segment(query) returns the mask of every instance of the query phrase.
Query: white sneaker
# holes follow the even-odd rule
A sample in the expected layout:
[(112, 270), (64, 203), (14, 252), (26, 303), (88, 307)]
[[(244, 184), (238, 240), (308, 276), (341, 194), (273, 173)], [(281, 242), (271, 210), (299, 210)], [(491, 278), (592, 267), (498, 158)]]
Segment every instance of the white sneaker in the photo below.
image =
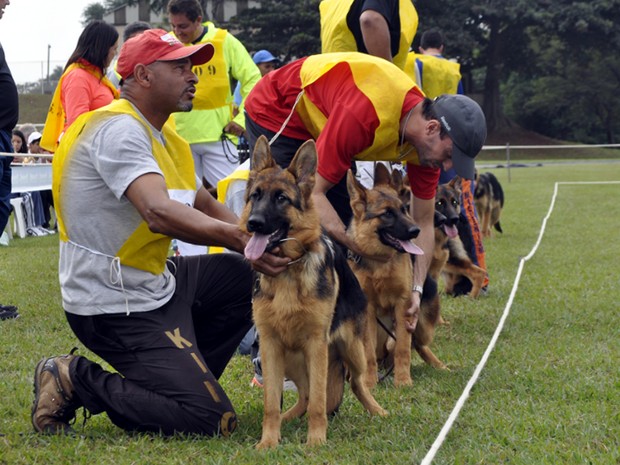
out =
[(2, 235), (0, 237), (0, 246), (8, 246), (9, 244), (9, 237), (6, 231), (3, 231)]

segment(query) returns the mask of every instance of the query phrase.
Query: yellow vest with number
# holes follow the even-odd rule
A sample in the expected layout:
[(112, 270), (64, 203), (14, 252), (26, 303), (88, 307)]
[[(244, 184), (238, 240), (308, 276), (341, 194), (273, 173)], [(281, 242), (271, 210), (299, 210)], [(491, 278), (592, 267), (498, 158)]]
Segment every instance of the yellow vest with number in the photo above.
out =
[(434, 98), (443, 94), (456, 94), (461, 77), (460, 68), (460, 64), (451, 61), (444, 58), (431, 55), (418, 54), (414, 52), (408, 54), (405, 70), (406, 74), (416, 81), (417, 69), (416, 59), (422, 62), (422, 71), (421, 82), (415, 82), (423, 91), (427, 97)]
[[(354, 0), (324, 0), (319, 4), (321, 21), (321, 35), (322, 53), (343, 52), (358, 51), (355, 38), (347, 24), (347, 16)], [(398, 53), (393, 58), (393, 63), (401, 69), (404, 68), (409, 50), (418, 27), (418, 17), (417, 12), (411, 0), (399, 0), (399, 10), (401, 30)]]
[[(214, 35), (210, 38), (208, 32), (201, 40), (201, 44), (208, 41), (214, 45), (215, 52), (212, 58), (206, 63), (192, 68), (193, 72), (198, 76), (198, 80), (193, 106), (193, 110), (204, 110), (218, 108), (232, 103), (230, 84), (225, 60), (223, 43), (228, 31), (224, 29), (217, 29)], [(203, 26), (215, 28), (212, 23), (206, 22)]]
[[(355, 156), (355, 160), (408, 161), (417, 163), (418, 159), (417, 153), (408, 143), (399, 148), (399, 129), (403, 103), (406, 95), (416, 84), (400, 69), (380, 58), (356, 52), (313, 55), (307, 58), (302, 66), (300, 75), (302, 88), (311, 85), (336, 65), (345, 62), (349, 65), (357, 87), (372, 103), (376, 111), (379, 122), (372, 145)], [(305, 93), (300, 100), (296, 109), (305, 126), (316, 140), (327, 121), (327, 117), (312, 103)], [(400, 153), (408, 153), (404, 158)], [(385, 91), (389, 85), (389, 92)]]
[[(66, 242), (70, 241), (64, 222), (62, 197), (63, 177), (67, 171), (75, 147), (80, 135), (88, 126), (115, 115), (130, 114), (146, 128), (151, 138), (153, 156), (162, 172), (169, 191), (192, 191), (195, 198), (196, 183), (193, 159), (189, 146), (174, 130), (167, 121), (162, 130), (166, 146), (162, 145), (153, 135), (150, 127), (134, 109), (128, 100), (120, 99), (100, 109), (81, 115), (69, 128), (62, 139), (53, 161), (52, 189), (58, 223), (60, 240)], [(116, 253), (122, 265), (135, 268), (155, 274), (163, 273), (169, 250), (171, 237), (151, 232), (146, 222), (142, 221), (136, 229)]]

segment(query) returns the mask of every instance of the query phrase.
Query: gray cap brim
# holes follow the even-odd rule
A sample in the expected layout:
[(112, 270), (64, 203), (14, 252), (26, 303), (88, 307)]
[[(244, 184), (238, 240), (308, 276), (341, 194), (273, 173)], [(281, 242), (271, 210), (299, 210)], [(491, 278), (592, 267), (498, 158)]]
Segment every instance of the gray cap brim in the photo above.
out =
[(469, 180), (473, 180), (475, 176), (475, 159), (465, 154), (465, 152), (461, 151), (458, 147), (453, 140), (452, 160), (452, 164), (457, 174), (461, 177)]

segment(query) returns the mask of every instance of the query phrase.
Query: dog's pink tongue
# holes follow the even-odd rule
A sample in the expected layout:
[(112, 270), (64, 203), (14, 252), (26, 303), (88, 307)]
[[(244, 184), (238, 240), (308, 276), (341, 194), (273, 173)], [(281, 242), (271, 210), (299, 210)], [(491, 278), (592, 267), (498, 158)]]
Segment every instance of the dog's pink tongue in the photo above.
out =
[(422, 249), (416, 245), (410, 240), (406, 241), (399, 240), (400, 245), (402, 246), (405, 251), (411, 254), (416, 255), (423, 255), (424, 253)]
[(444, 225), (443, 228), (446, 235), (450, 238), (455, 238), (457, 235), (458, 237), (458, 229), (456, 226), (452, 225), (453, 226)]
[(250, 239), (246, 245), (244, 250), (244, 254), (247, 259), (252, 261), (260, 258), (264, 253), (268, 243), (269, 239), (268, 235), (259, 234), (255, 233)]

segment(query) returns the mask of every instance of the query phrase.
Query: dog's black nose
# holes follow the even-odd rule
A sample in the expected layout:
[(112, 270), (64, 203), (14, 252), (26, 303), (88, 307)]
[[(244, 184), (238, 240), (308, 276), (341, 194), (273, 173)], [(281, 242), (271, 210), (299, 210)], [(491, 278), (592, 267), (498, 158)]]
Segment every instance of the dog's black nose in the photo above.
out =
[(412, 239), (415, 238), (417, 238), (420, 232), (420, 231), (419, 227), (414, 225), (415, 226), (411, 226), (408, 230), (408, 233)]
[(265, 220), (263, 217), (256, 215), (251, 215), (247, 222), (247, 228), (249, 232), (263, 233), (265, 228)]

